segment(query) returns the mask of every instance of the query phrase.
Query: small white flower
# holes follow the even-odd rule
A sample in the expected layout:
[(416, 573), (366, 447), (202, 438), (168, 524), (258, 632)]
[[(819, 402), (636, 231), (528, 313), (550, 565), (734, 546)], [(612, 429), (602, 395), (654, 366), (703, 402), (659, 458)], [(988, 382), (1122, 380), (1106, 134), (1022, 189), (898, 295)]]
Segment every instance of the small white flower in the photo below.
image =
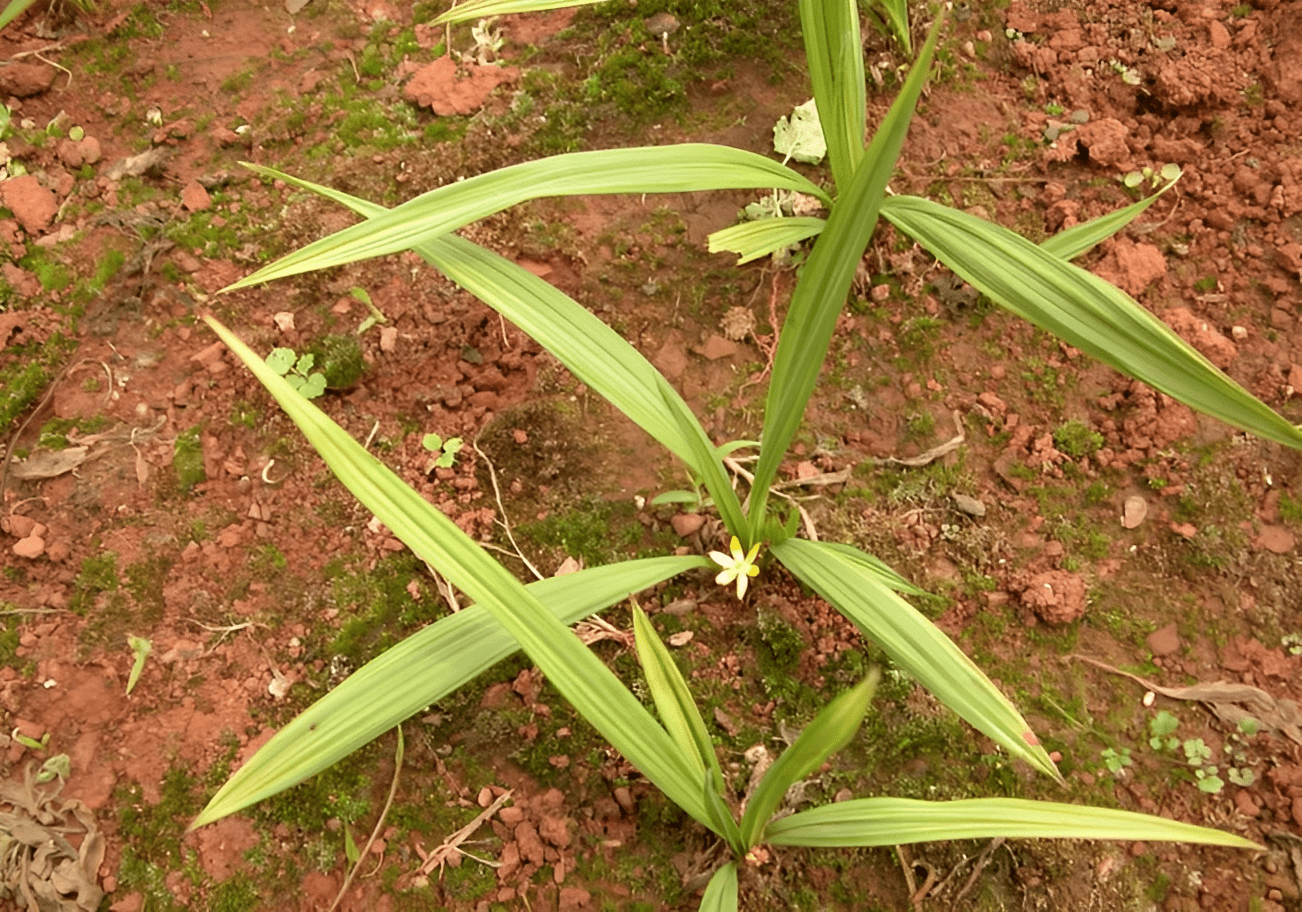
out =
[(730, 544), (731, 556), (717, 551), (711, 551), (709, 557), (724, 569), (715, 577), (718, 585), (726, 586), (736, 581), (738, 599), (743, 599), (750, 577), (758, 576), (759, 568), (754, 564), (759, 550), (759, 543), (754, 544), (748, 553), (743, 552), (738, 538), (733, 536)]

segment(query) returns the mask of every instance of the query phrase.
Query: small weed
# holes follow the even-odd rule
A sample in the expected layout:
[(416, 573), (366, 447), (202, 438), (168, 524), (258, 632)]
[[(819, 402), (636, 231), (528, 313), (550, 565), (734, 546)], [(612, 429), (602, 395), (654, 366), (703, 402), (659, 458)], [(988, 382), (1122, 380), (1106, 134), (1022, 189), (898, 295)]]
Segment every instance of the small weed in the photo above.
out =
[(93, 607), (96, 596), (102, 593), (117, 590), (120, 584), (117, 572), (117, 553), (110, 551), (106, 551), (83, 559), (80, 572), (73, 583), (73, 592), (69, 601), (69, 610), (78, 615), (85, 616), (89, 608)]
[(309, 400), (320, 397), (326, 390), (326, 376), (320, 372), (311, 372), (315, 362), (315, 355), (308, 353), (299, 356), (290, 348), (274, 348), (267, 357), (265, 362), (274, 372), (283, 377), (296, 390)]
[(1133, 765), (1130, 749), (1123, 747), (1119, 752), (1112, 748), (1105, 748), (1100, 755), (1105, 767), (1114, 777), (1121, 778), (1124, 774), (1124, 770)]
[(174, 445), (173, 466), (179, 486), (183, 492), (188, 493), (197, 485), (207, 480), (203, 457), (203, 449), (200, 440), (200, 428), (195, 426), (177, 435)]
[(1071, 420), (1058, 427), (1053, 433), (1054, 446), (1061, 452), (1075, 459), (1092, 455), (1100, 449), (1104, 442), (1104, 437), (1079, 420)]
[(465, 446), (461, 437), (453, 437), (446, 440), (436, 433), (430, 433), (423, 436), (422, 445), (426, 450), (436, 455), (429, 462), (425, 469), (426, 473), (432, 471), (436, 468), (449, 468), (454, 464), (457, 453)]

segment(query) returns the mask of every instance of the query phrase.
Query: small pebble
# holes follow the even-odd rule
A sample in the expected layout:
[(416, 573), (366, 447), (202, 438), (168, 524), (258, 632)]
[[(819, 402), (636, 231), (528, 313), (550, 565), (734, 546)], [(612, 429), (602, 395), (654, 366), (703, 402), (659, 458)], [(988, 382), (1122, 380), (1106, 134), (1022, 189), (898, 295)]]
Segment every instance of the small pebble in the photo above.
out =
[(967, 515), (979, 518), (985, 516), (986, 512), (986, 507), (980, 499), (959, 493), (954, 493), (952, 496), (956, 507), (959, 511)]
[(1124, 504), (1121, 522), (1124, 528), (1129, 529), (1137, 528), (1144, 520), (1147, 514), (1147, 504), (1143, 497), (1135, 495), (1127, 498)]

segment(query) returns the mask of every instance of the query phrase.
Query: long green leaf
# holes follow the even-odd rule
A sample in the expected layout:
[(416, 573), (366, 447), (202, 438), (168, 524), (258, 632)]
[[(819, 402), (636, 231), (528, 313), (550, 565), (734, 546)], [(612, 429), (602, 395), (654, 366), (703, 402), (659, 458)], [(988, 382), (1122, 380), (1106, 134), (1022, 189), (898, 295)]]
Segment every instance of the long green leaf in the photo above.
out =
[[(641, 353), (603, 322), (562, 292), (513, 262), (456, 235), (424, 239), (414, 248), (428, 263), (507, 318), (561, 361), (574, 375), (607, 400), (688, 465), (704, 481), (730, 530), (745, 530), (740, 504), (721, 466), (720, 455), (681, 396)], [(375, 218), (389, 211), (380, 205), (264, 167), (260, 172), (331, 199), (367, 218)]]
[(518, 13), (538, 12), (562, 8), (597, 4), (605, 0), (470, 0), (454, 7), (433, 20), (432, 25), (454, 24), (471, 20)]
[(459, 589), (494, 616), (581, 715), (671, 800), (704, 825), (710, 825), (694, 769), (681, 758), (667, 733), (609, 669), (518, 581), (474, 541), (400, 479), (278, 375), (226, 328), (210, 317), (204, 319), (268, 389), (345, 486), (418, 556), (436, 567)]
[(795, 217), (791, 218), (768, 218), (743, 223), (711, 233), (707, 239), (709, 253), (726, 252), (739, 253), (738, 266), (819, 234), (825, 226), (824, 219), (812, 217)]
[[(395, 725), (448, 695), (518, 649), (518, 645), (494, 618), (480, 606), (470, 606), (411, 635), (363, 666), (280, 730), (221, 787), (191, 826), (202, 826), (287, 789), (331, 765)], [(571, 624), (647, 587), (709, 562), (697, 556), (647, 559), (594, 568), (533, 583), (525, 587), (564, 623)]]
[(1113, 236), (1146, 210), (1177, 183), (1178, 177), (1153, 195), (1114, 211), (1068, 228), (1045, 240), (1040, 245), (1043, 250), (1066, 260), (1074, 259), (1107, 238)]
[(36, 2), (34, 0), (11, 0), (0, 14), (0, 28), (4, 27), (19, 17)]
[(736, 862), (730, 861), (715, 871), (706, 887), (699, 910), (703, 912), (738, 912), (738, 880)]
[(771, 552), (794, 574), (847, 617), (936, 698), (1009, 751), (1048, 775), (1060, 779), (1057, 769), (1014, 706), (983, 673), (941, 630), (888, 587), (862, 560), (845, 555), (846, 547), (793, 538), (773, 547)]
[(848, 743), (859, 728), (875, 691), (879, 675), (875, 668), (870, 675), (852, 689), (837, 696), (810, 722), (792, 745), (773, 763), (756, 788), (743, 814), (741, 825), (741, 837), (744, 848), (748, 849), (760, 842), (766, 825), (778, 808), (788, 789)]
[(307, 245), (228, 287), (228, 291), (277, 279), (410, 249), (426, 238), (442, 235), (476, 220), (534, 198), (617, 193), (653, 193), (770, 187), (797, 190), (827, 200), (826, 193), (796, 172), (761, 155), (713, 144), (681, 144), (677, 145), (573, 153), (527, 162), (455, 182), (425, 193), (378, 216)]
[(741, 854), (745, 847), (741, 839), (739, 827), (731, 809), (726, 802), (718, 786), (714, 783), (712, 774), (707, 771), (702, 774), (702, 797), (711, 821), (712, 829), (721, 835), (725, 843), (735, 855)]
[[(883, 194), (907, 132), (912, 113), (926, 79), (939, 31), (939, 19), (900, 93), (876, 133), (853, 178), (843, 189), (806, 263), (792, 297), (775, 355), (766, 405), (762, 446), (752, 485), (750, 520), (753, 540), (758, 537), (764, 523), (769, 488), (795, 434), (817, 381), (836, 323), (852, 283), (858, 263), (875, 228)], [(802, 11), (818, 0), (802, 0)]]
[(724, 469), (719, 451), (705, 434), (694, 414), (665, 378), (657, 372), (656, 379), (661, 390), (664, 409), (677, 423), (681, 435), (691, 447), (691, 458), (688, 463), (696, 468), (700, 478), (710, 493), (727, 529), (750, 545), (747, 525), (740, 503)]
[(892, 197), (882, 212), (898, 228), (922, 244), (961, 277), (1007, 309), (1058, 337), (1063, 341), (1203, 413), (1264, 438), (1295, 448), (1302, 448), (1302, 432), (1224, 374), (1162, 322), (1119, 289), (1000, 226), (917, 197)]
[(825, 847), (880, 846), (946, 840), (988, 838), (1064, 838), (1185, 842), (1261, 850), (1261, 846), (1234, 834), (1138, 813), (1101, 808), (1006, 798), (972, 799), (943, 802), (881, 797), (851, 800), (806, 810), (773, 822), (766, 833), (767, 842), (777, 845)]
[(913, 584), (880, 559), (857, 548), (847, 544), (832, 542), (824, 542), (823, 547), (836, 553), (844, 559), (858, 566), (863, 570), (877, 576), (881, 583), (894, 591), (920, 597), (934, 598), (933, 594)]
[(633, 614), (636, 649), (649, 690), (663, 724), (684, 755), (692, 759), (699, 775), (709, 774), (707, 785), (718, 792), (724, 787), (723, 774), (705, 723), (679, 669), (643, 611), (635, 605)]
[(857, 8), (852, 0), (800, 0), (799, 9), (807, 62), (819, 117), (827, 144), (829, 161), (839, 193), (843, 193), (850, 185), (864, 152), (865, 113), (864, 78)]

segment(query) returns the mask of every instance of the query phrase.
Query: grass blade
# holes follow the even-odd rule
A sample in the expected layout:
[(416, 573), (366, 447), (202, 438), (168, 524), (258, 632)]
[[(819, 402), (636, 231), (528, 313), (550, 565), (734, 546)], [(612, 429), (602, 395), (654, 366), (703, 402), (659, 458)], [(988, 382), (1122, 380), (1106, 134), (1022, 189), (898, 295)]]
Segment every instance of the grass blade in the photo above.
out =
[(829, 164), (839, 193), (844, 193), (850, 186), (864, 151), (865, 113), (864, 78), (857, 8), (852, 0), (800, 0), (799, 9), (807, 62), (817, 108), (827, 144)]
[(720, 793), (724, 785), (724, 778), (710, 736), (696, 704), (679, 669), (643, 611), (635, 605), (633, 612), (636, 650), (652, 697), (665, 729), (684, 755), (695, 759), (698, 775), (707, 776), (706, 787)]
[(845, 555), (846, 546), (830, 547), (825, 544), (794, 538), (773, 547), (771, 552), (796, 576), (852, 621), (902, 668), (950, 709), (1008, 750), (1041, 771), (1060, 780), (1057, 769), (1014, 706), (983, 673), (942, 631), (894, 592), (862, 561)]
[(738, 265), (744, 264), (819, 234), (826, 224), (823, 219), (811, 217), (795, 217), (791, 218), (768, 218), (743, 223), (711, 233), (707, 239), (709, 253), (730, 252), (739, 254)]
[(882, 210), (889, 220), (920, 243), (965, 280), (1009, 310), (1073, 346), (1193, 408), (1243, 430), (1290, 447), (1302, 448), (1302, 432), (1220, 371), (1165, 324), (1117, 288), (1006, 229), (970, 215), (915, 197), (893, 197)]
[[(753, 541), (763, 528), (769, 488), (802, 419), (806, 405), (817, 381), (836, 323), (852, 283), (858, 263), (875, 228), (883, 194), (908, 129), (916, 102), (925, 81), (939, 32), (939, 19), (912, 71), (874, 137), (849, 186), (844, 187), (804, 267), (791, 300), (775, 356), (765, 410), (764, 436), (752, 488), (750, 518)], [(802, 11), (817, 0), (802, 0)]]
[[(390, 728), (451, 693), (518, 649), (516, 642), (482, 606), (470, 606), (413, 634), (363, 666), (280, 730), (223, 784), (191, 826), (205, 825), (287, 789), (330, 766)], [(582, 570), (576, 573), (536, 582), (525, 587), (565, 624), (571, 624), (653, 584), (710, 562), (700, 557), (656, 558)]]
[[(594, 194), (680, 192), (727, 189), (776, 188), (796, 190), (827, 200), (827, 194), (795, 171), (760, 155), (711, 143), (673, 145), (572, 153), (527, 162), (438, 187), (375, 217), (311, 243), (228, 287), (228, 291), (277, 279), (410, 249), (426, 238), (442, 235), (493, 213), (535, 198)], [(269, 173), (266, 169), (248, 165), (254, 172)]]
[(1103, 240), (1114, 235), (1146, 210), (1177, 183), (1178, 178), (1171, 181), (1157, 193), (1123, 208), (1064, 230), (1042, 242), (1040, 248), (1065, 260), (1071, 260), (1091, 249)]
[(774, 822), (765, 834), (771, 844), (826, 847), (879, 846), (946, 840), (988, 838), (1065, 838), (1183, 842), (1262, 850), (1261, 846), (1234, 834), (1142, 814), (1120, 810), (1006, 798), (972, 799), (942, 802), (883, 797), (851, 800), (803, 811)]
[[(723, 470), (714, 447), (690, 408), (650, 362), (617, 333), (560, 290), (507, 259), (455, 235), (425, 239), (413, 248), (429, 263), (511, 321), (561, 361), (578, 378), (587, 384), (688, 465), (705, 482), (730, 530), (745, 530), (740, 504)], [(375, 218), (389, 211), (382, 206), (266, 168), (265, 173), (331, 199), (366, 217)]]
[(738, 825), (730, 807), (726, 803), (719, 788), (712, 782), (712, 776), (708, 771), (702, 774), (702, 791), (703, 801), (710, 816), (712, 827), (722, 838), (734, 854), (741, 854), (744, 849)]
[(416, 493), (271, 369), (239, 339), (208, 316), (206, 322), (259, 379), (310, 441), (343, 484), (419, 557), (438, 568), (451, 583), (494, 616), (581, 715), (654, 784), (693, 818), (710, 827), (694, 769), (680, 757), (667, 733), (597, 657), (508, 572), (453, 523)]
[(738, 880), (736, 862), (729, 861), (714, 872), (706, 888), (699, 908), (700, 912), (738, 912)]
[(761, 780), (747, 805), (741, 821), (741, 837), (744, 848), (748, 849), (760, 842), (766, 825), (777, 810), (789, 787), (807, 775), (850, 741), (859, 728), (875, 691), (879, 675), (874, 669), (860, 684), (836, 697), (813, 719), (791, 746), (778, 757)]
[(36, 2), (34, 0), (11, 0), (0, 13), (0, 28), (4, 27), (19, 17)]
[(605, 0), (470, 0), (454, 7), (433, 20), (430, 25), (454, 24), (471, 20), (517, 13), (525, 13), (545, 11), (562, 8), (596, 4)]

